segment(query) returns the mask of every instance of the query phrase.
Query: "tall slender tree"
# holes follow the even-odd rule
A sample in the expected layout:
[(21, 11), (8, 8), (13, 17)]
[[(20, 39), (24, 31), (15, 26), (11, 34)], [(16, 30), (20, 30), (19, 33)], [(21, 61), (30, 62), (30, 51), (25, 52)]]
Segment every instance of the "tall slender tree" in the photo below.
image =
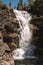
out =
[(19, 0), (19, 2), (17, 6), (18, 11), (19, 10), (22, 10), (23, 6), (23, 0)]
[(3, 1), (1, 0), (0, 0), (1, 3)]
[(28, 4), (31, 5), (33, 5), (33, 0), (28, 0)]

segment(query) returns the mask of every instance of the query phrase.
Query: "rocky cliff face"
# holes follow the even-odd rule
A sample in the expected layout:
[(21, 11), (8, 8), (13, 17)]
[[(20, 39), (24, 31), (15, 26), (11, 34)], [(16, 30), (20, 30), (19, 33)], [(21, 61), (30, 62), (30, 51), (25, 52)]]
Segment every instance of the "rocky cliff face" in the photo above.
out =
[(14, 60), (12, 58), (12, 53), (11, 52), (18, 47), (19, 39), (19, 24), (17, 19), (16, 18), (15, 14), (13, 13), (13, 9), (12, 9), (5, 5), (1, 3), (0, 4), (0, 65), (2, 64), (3, 65), (14, 65)]
[(3, 38), (3, 42), (7, 43), (9, 46), (10, 46), (12, 42), (12, 46), (14, 42), (15, 46), (16, 46), (16, 45), (19, 41), (18, 42), (19, 36), (18, 38), (19, 34), (19, 30), (18, 32), (19, 28), (19, 24), (17, 19), (16, 18), (15, 14), (13, 13), (13, 9), (10, 8), (5, 5), (1, 4), (0, 5), (0, 30), (2, 34)]

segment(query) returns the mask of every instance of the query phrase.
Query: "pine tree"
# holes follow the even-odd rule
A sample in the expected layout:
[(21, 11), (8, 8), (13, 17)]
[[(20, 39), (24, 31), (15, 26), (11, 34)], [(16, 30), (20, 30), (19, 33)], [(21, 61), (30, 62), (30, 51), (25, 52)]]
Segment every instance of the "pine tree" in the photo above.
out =
[(28, 5), (33, 5), (33, 0), (28, 0)]
[(18, 7), (17, 5), (17, 10), (22, 10), (23, 6), (23, 0), (19, 0)]
[(0, 0), (1, 3), (2, 0)]
[(29, 4), (32, 5), (33, 5), (33, 0), (29, 0)]

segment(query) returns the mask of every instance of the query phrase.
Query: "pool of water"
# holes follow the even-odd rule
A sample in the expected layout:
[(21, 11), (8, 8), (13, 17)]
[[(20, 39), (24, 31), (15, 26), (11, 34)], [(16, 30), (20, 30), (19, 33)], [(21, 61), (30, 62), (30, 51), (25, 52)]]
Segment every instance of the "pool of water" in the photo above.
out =
[(43, 60), (37, 59), (27, 59), (23, 60), (15, 60), (15, 65), (43, 65)]

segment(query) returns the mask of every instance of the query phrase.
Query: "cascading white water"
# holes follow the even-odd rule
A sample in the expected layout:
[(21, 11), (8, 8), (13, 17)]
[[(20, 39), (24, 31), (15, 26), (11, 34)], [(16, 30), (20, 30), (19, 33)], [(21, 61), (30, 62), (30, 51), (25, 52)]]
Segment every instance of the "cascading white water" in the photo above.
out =
[[(14, 10), (14, 12), (19, 22), (20, 28), (20, 33), (19, 46), (20, 48), (13, 51), (17, 57), (13, 56), (15, 59), (23, 59), (26, 57), (29, 57), (29, 59), (31, 55), (31, 59), (34, 54), (33, 50), (35, 47), (30, 43), (32, 38), (32, 29), (31, 31), (29, 24), (30, 26), (30, 22), (32, 18), (32, 16), (30, 14), (25, 11), (22, 11)], [(20, 53), (17, 52), (20, 52), (20, 50), (22, 54), (23, 52), (22, 56)], [(26, 56), (26, 55), (27, 55), (28, 56)], [(22, 57), (23, 58), (21, 58), (21, 57)]]

